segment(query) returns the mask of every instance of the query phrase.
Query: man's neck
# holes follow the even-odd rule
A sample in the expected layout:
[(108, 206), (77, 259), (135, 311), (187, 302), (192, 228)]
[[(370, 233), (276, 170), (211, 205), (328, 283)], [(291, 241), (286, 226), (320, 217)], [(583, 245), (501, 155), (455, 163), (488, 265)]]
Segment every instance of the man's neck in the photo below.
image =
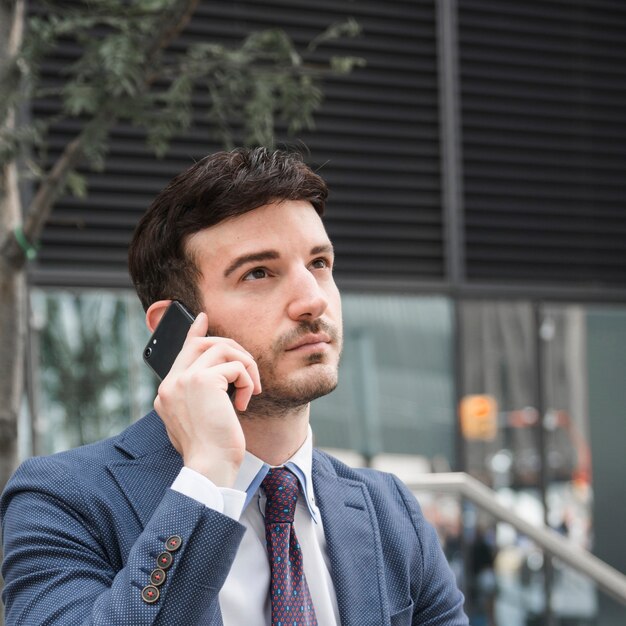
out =
[(302, 445), (306, 439), (308, 433), (309, 415), (309, 404), (302, 407), (283, 413), (279, 416), (266, 417), (254, 416), (246, 416), (240, 419), (246, 442), (246, 448), (249, 452), (272, 466), (277, 466), (286, 462)]

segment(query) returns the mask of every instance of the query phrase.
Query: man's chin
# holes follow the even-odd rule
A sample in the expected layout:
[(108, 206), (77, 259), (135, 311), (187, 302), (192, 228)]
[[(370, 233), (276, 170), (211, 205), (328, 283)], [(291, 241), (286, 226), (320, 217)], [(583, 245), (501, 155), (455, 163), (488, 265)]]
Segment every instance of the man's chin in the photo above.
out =
[[(298, 377), (292, 376), (289, 380), (275, 381), (263, 381), (263, 392), (257, 396), (252, 397), (246, 412), (254, 413), (263, 412), (268, 414), (272, 411), (279, 413), (305, 406), (315, 399), (327, 395), (336, 388), (338, 381), (336, 368), (321, 364), (318, 364), (308, 368), (306, 372), (300, 372)], [(326, 371), (313, 372), (314, 369), (321, 369)]]
[(293, 373), (292, 376), (284, 377), (287, 384), (281, 385), (286, 396), (292, 394), (296, 396), (307, 397), (309, 402), (319, 397), (326, 395), (335, 389), (338, 383), (338, 372), (336, 364), (330, 364), (325, 362), (317, 361), (308, 364), (305, 368)]

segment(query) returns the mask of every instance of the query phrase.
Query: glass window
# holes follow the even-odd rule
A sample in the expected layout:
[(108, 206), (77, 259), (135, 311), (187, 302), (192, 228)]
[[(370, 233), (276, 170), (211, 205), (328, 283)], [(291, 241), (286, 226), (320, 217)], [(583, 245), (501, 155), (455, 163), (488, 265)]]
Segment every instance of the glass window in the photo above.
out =
[[(623, 496), (624, 486), (624, 452), (626, 445), (626, 388), (624, 371), (626, 362), (626, 307), (601, 307), (596, 305), (587, 307), (584, 343), (588, 385), (587, 395), (588, 403), (587, 424), (593, 469), (593, 495), (589, 494), (593, 512), (593, 537), (594, 553), (622, 572), (626, 572), (626, 545), (623, 539), (623, 530), (626, 524), (626, 500)], [(624, 622), (625, 606), (601, 594), (598, 624), (620, 624)]]
[(360, 451), (367, 459), (384, 452), (417, 455), (441, 459), (449, 466), (454, 464), (455, 428), (454, 387), (452, 353), (453, 316), (450, 301), (441, 297), (421, 297), (354, 294), (343, 294), (343, 310), (345, 341), (338, 388), (328, 396), (315, 401), (312, 406), (312, 424), (317, 444), (323, 447), (346, 448)]
[[(537, 488), (540, 484), (541, 465), (538, 428), (539, 418), (536, 407), (536, 338), (533, 308), (529, 302), (514, 302), (468, 301), (461, 304), (462, 344), (462, 396), (483, 398), (485, 404), (491, 403), (489, 411), (479, 409), (469, 414), (464, 422), (466, 470), (492, 487)], [(493, 421), (492, 427), (485, 427), (483, 432), (477, 428), (471, 429), (473, 423), (488, 418)]]
[(33, 425), (33, 453), (46, 454), (91, 442), (113, 435), (151, 409), (157, 380), (142, 362), (142, 351), (149, 335), (145, 326), (143, 310), (135, 294), (129, 291), (79, 291), (34, 289), (31, 294), (31, 325), (34, 335), (31, 359), (40, 366), (31, 368), (33, 378), (32, 413), (35, 417)]

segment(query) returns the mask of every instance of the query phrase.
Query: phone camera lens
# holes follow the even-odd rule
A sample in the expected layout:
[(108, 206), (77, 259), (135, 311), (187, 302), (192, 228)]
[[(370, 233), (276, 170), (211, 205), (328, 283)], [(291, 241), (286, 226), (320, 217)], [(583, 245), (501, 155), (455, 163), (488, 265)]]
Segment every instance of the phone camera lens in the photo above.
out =
[(144, 357), (149, 359), (152, 353), (152, 348), (148, 347), (144, 350)]

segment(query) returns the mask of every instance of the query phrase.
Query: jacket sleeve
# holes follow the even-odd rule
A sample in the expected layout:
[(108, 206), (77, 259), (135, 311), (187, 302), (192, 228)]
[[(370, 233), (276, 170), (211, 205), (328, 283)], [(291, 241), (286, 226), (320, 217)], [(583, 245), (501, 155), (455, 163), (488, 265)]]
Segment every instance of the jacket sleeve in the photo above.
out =
[[(66, 465), (57, 463), (51, 458), (30, 459), (17, 471), (4, 492), (0, 506), (3, 530), (4, 563), (2, 572), (5, 582), (6, 626), (61, 625), (185, 625), (197, 623), (204, 612), (218, 610), (217, 597), (232, 564), (245, 528), (237, 522), (180, 493), (167, 489), (158, 507), (132, 546), (115, 546), (111, 540), (111, 528), (122, 520), (112, 517), (110, 510), (97, 521), (93, 505), (88, 506), (85, 491), (89, 489)], [(157, 574), (158, 581), (149, 589), (151, 573), (160, 565), (166, 576)], [(168, 547), (166, 543), (172, 536), (179, 537)]]
[(412, 624), (416, 626), (468, 626), (469, 622), (463, 608), (464, 598), (457, 586), (456, 581), (443, 552), (436, 531), (425, 519), (414, 496), (395, 475), (393, 478), (411, 518), (421, 549), (421, 571), (419, 591), (414, 598), (414, 604)]

